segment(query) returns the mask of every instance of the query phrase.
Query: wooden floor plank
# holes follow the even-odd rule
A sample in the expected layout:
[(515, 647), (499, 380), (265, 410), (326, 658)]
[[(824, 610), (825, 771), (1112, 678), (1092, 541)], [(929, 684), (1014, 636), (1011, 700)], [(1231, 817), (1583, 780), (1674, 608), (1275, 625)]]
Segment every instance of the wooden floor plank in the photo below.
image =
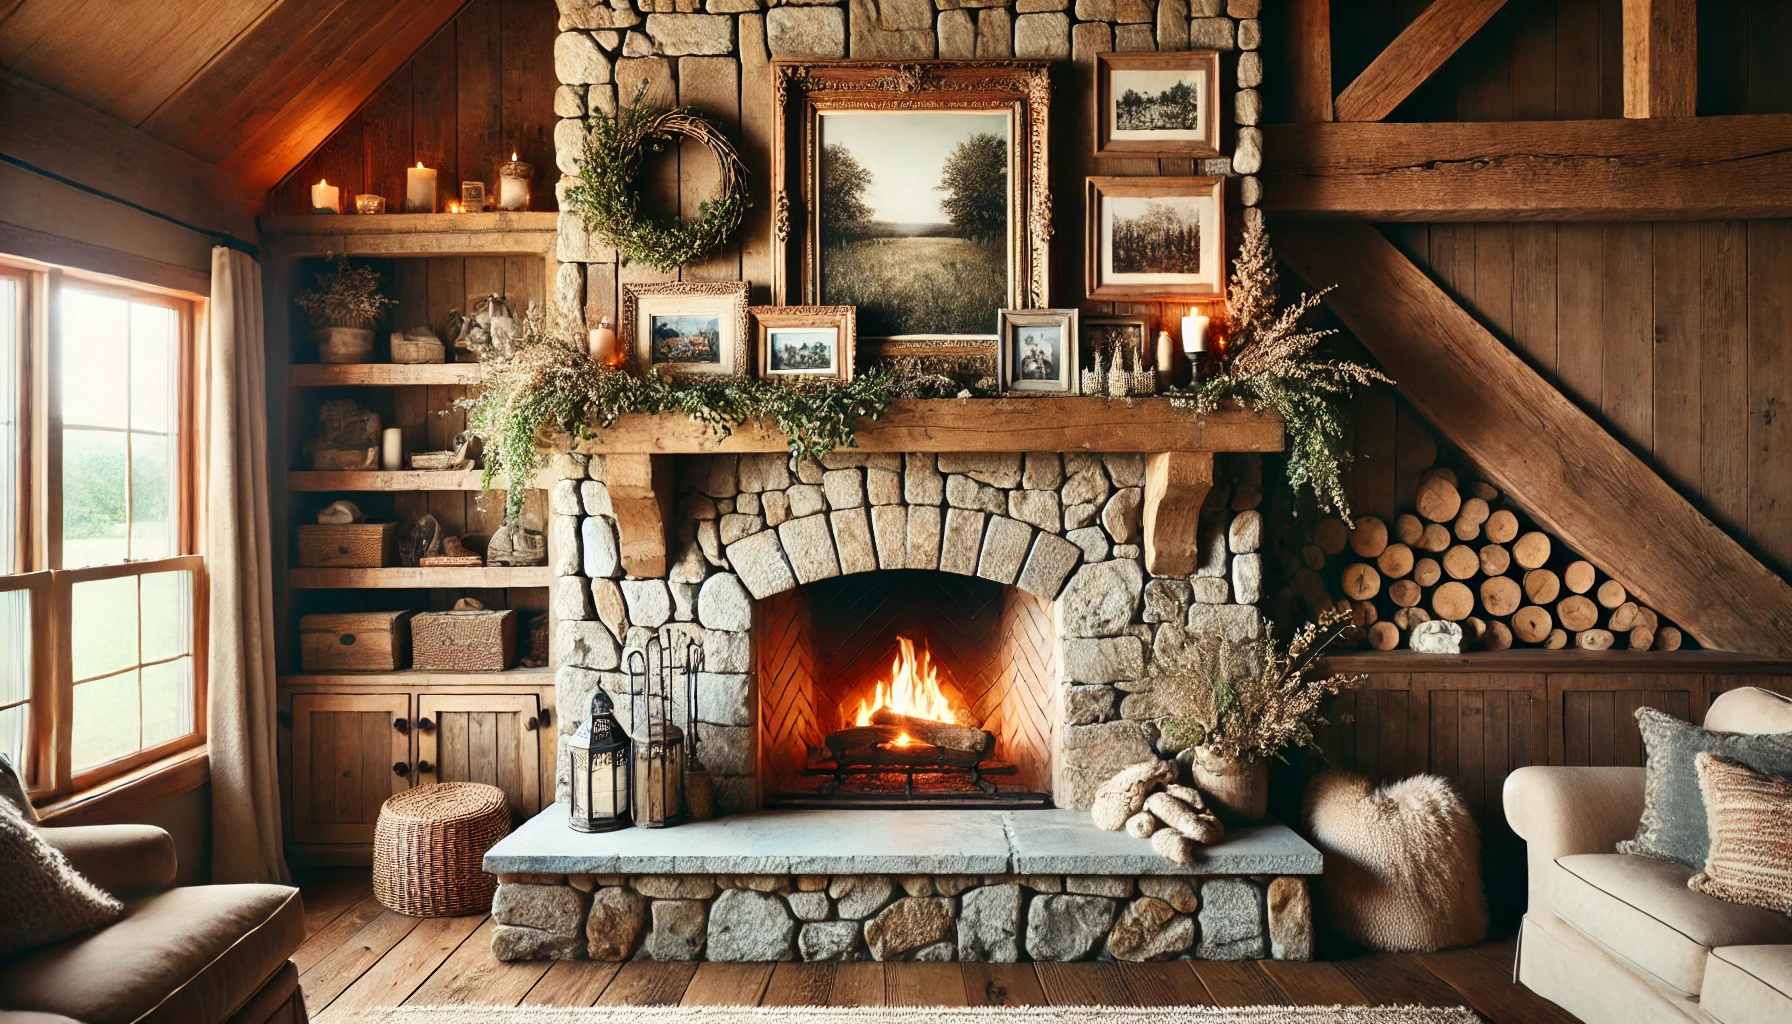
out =
[(876, 962), (840, 963), (835, 971), (828, 1002), (834, 1006), (877, 1006), (886, 1004), (885, 964)]
[(1122, 963), (1117, 965), (1120, 975), (1130, 992), (1135, 1006), (1212, 1005), (1212, 1000), (1205, 987), (1190, 968), (1187, 961), (1172, 961), (1161, 963)]
[(1108, 1005), (1120, 1006), (1131, 1005), (1132, 996), (1114, 963), (1051, 963), (1041, 962), (1035, 964), (1045, 996), (1052, 1005), (1080, 1005), (1085, 1006)]
[(834, 984), (836, 965), (831, 963), (793, 963), (777, 963), (761, 999), (761, 1006), (828, 1006), (830, 993)]
[(961, 966), (956, 963), (898, 963), (885, 964), (885, 989), (887, 1006), (965, 1006), (966, 1002)]
[(509, 963), (497, 960), (491, 949), (491, 936), (497, 925), (488, 917), (470, 937), (404, 1002), (408, 1005), (471, 1005), (516, 1006), (527, 996), (549, 970), (554, 961), (532, 961)]
[(759, 1004), (775, 965), (768, 963), (730, 963), (706, 962), (700, 964), (681, 1001), (681, 1005), (753, 1006)]
[(1297, 1005), (1368, 1005), (1370, 1001), (1334, 964), (1326, 962), (1298, 962), (1267, 960), (1261, 962), (1262, 971)]
[(596, 1005), (607, 1006), (632, 1005), (675, 1005), (679, 1003), (697, 969), (697, 963), (637, 960), (625, 964), (606, 988)]
[(964, 993), (967, 1006), (1000, 1006), (1045, 1005), (1047, 1001), (1034, 966), (1029, 963), (963, 963), (962, 968)]
[(1191, 967), (1203, 984), (1215, 1004), (1221, 1006), (1285, 1005), (1290, 1003), (1289, 997), (1274, 984), (1255, 961), (1190, 961)]
[(291, 957), (302, 976), (326, 957), (340, 949), (371, 923), (390, 912), (376, 898), (369, 894), (307, 939)]
[(587, 1007), (594, 1005), (621, 968), (621, 963), (581, 961), (555, 961), (537, 983), (521, 1001), (522, 1005), (533, 1005)]
[(323, 1013), (313, 1016), (313, 1024), (323, 1024), (348, 1018), (358, 1011), (404, 1003), (469, 937), (486, 919), (485, 915), (421, 919), (410, 932), (325, 1008)]
[(1471, 949), (1414, 955), (1416, 961), (1448, 984), (1462, 996), (1461, 1001), (1471, 1006), (1495, 1024), (1575, 1024), (1576, 1018), (1529, 990), (1511, 982), (1510, 967)]
[(314, 1018), (369, 970), (375, 967), (386, 954), (408, 936), (421, 921), (381, 908), (366, 924), (301, 973), (299, 981), (309, 1014)]
[(1358, 956), (1335, 961), (1336, 968), (1375, 1005), (1457, 1006), (1464, 1001), (1457, 992), (1407, 954), (1384, 953)]
[(304, 881), (302, 888), (302, 900), (305, 912), (306, 936), (311, 937), (371, 894), (371, 881), (367, 871), (356, 868), (341, 868), (313, 872)]

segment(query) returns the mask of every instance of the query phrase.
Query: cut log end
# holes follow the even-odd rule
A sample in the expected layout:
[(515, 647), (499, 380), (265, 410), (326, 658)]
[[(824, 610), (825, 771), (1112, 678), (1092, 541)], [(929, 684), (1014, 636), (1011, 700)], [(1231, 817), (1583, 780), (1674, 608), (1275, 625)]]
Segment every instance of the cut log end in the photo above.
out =
[(1465, 545), (1458, 544), (1449, 548), (1444, 552), (1441, 562), (1444, 572), (1455, 580), (1465, 580), (1473, 577), (1480, 569), (1479, 557), (1473, 549)]
[(1395, 519), (1394, 536), (1399, 542), (1412, 546), (1418, 546), (1425, 529), (1425, 524), (1417, 516), (1410, 514), (1401, 514)]
[(1368, 629), (1369, 642), (1371, 647), (1379, 651), (1388, 651), (1396, 649), (1400, 642), (1400, 630), (1390, 621), (1380, 621), (1371, 623)]
[(1442, 577), (1442, 567), (1436, 559), (1426, 557), (1417, 559), (1414, 564), (1411, 578), (1422, 587), (1429, 587), (1435, 585)]
[(1577, 633), (1594, 628), (1598, 621), (1599, 611), (1594, 602), (1583, 596), (1577, 594), (1563, 599), (1557, 606), (1557, 616), (1564, 628)]
[(1523, 586), (1527, 598), (1532, 604), (1545, 605), (1552, 603), (1560, 596), (1561, 584), (1560, 577), (1550, 569), (1533, 569), (1525, 572)]
[(1422, 597), (1422, 588), (1412, 581), (1403, 579), (1394, 581), (1389, 587), (1388, 593), (1391, 600), (1403, 609), (1411, 608), (1417, 605)]
[(1609, 650), (1615, 642), (1615, 637), (1610, 631), (1602, 629), (1587, 629), (1577, 633), (1575, 639), (1578, 648), (1591, 651), (1602, 651)]
[(1345, 567), (1342, 576), (1341, 584), (1345, 594), (1354, 600), (1367, 601), (1375, 597), (1381, 591), (1381, 577), (1375, 566), (1365, 563), (1354, 563)]
[(1483, 607), (1490, 615), (1501, 617), (1512, 615), (1521, 605), (1522, 593), (1518, 583), (1509, 577), (1499, 576), (1489, 578), (1483, 581), (1480, 587), (1480, 593)]
[(1320, 521), (1314, 532), (1314, 542), (1327, 556), (1341, 554), (1348, 542), (1351, 531), (1342, 521), (1336, 518), (1327, 518)]
[(1513, 558), (1522, 568), (1533, 569), (1542, 567), (1550, 557), (1552, 543), (1548, 535), (1540, 531), (1533, 530), (1522, 535), (1513, 542), (1512, 551)]
[(1488, 622), (1482, 644), (1485, 649), (1491, 651), (1500, 651), (1509, 649), (1513, 642), (1513, 635), (1507, 624), (1496, 619)]
[(1590, 563), (1579, 559), (1567, 566), (1563, 573), (1563, 583), (1573, 594), (1584, 594), (1593, 589), (1596, 578), (1596, 571)]
[(1412, 549), (1404, 544), (1396, 543), (1387, 545), (1377, 558), (1376, 565), (1384, 575), (1392, 579), (1397, 579), (1407, 576), (1414, 566), (1414, 555)]
[(1450, 621), (1459, 622), (1470, 617), (1475, 609), (1475, 600), (1473, 592), (1462, 582), (1450, 581), (1437, 588), (1432, 595), (1431, 608), (1438, 618)]
[(1453, 474), (1438, 473), (1423, 482), (1419, 488), (1416, 500), (1417, 512), (1426, 519), (1439, 524), (1450, 523), (1456, 518), (1461, 508), (1462, 500), (1453, 478)]
[(1598, 603), (1603, 607), (1609, 610), (1616, 609), (1625, 603), (1628, 599), (1628, 594), (1625, 588), (1615, 580), (1607, 580), (1599, 585), (1596, 592)]
[(1358, 519), (1355, 528), (1350, 535), (1349, 544), (1352, 550), (1361, 557), (1374, 558), (1380, 555), (1387, 547), (1389, 537), (1386, 525), (1378, 518), (1371, 516), (1365, 516)]
[(1483, 527), (1483, 531), (1489, 541), (1506, 544), (1514, 540), (1519, 532), (1519, 525), (1516, 515), (1509, 510), (1501, 509), (1492, 512)]
[(1512, 616), (1512, 626), (1514, 634), (1518, 639), (1526, 643), (1542, 643), (1547, 639), (1554, 627), (1554, 623), (1549, 611), (1545, 608), (1535, 605), (1528, 605), (1518, 609)]

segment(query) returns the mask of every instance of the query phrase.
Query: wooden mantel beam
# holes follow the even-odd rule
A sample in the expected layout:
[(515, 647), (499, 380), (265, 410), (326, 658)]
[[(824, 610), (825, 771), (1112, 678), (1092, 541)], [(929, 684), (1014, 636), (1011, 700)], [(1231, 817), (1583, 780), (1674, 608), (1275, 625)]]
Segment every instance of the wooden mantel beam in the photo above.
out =
[(1435, 0), (1415, 18), (1373, 62), (1336, 98), (1335, 115), (1338, 121), (1379, 121), (1387, 117), (1499, 10), (1506, 0)]
[(1691, 117), (1696, 115), (1697, 59), (1696, 0), (1622, 0), (1623, 73), (1623, 111), (1625, 118)]
[(1282, 124), (1265, 126), (1266, 152), (1273, 155), (1262, 174), (1265, 206), (1270, 212), (1313, 217), (1386, 221), (1657, 220), (1773, 218), (1792, 216), (1792, 114), (1765, 114), (1638, 121), (1621, 119), (1559, 122)]
[(1325, 300), (1397, 381), (1402, 393), (1499, 487), (1548, 530), (1711, 649), (1792, 657), (1792, 586), (1758, 562), (1626, 448), (1471, 317), (1370, 225), (1292, 222), (1277, 224), (1278, 252), (1309, 284), (1338, 284)]

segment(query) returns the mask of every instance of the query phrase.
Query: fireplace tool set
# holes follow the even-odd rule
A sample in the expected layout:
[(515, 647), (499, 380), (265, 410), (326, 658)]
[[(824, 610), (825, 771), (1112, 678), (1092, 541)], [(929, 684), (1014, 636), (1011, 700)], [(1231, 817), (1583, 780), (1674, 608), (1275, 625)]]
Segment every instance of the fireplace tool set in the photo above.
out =
[[(617, 717), (612, 697), (600, 687), (593, 694), (588, 717), (569, 742), (570, 827), (583, 832), (612, 832), (630, 826), (657, 828), (714, 817), (713, 781), (700, 759), (697, 680), (703, 661), (700, 643), (664, 630), (641, 647), (628, 649), (623, 656), (628, 683), (626, 727)], [(675, 723), (680, 696), (683, 704), (682, 724)]]

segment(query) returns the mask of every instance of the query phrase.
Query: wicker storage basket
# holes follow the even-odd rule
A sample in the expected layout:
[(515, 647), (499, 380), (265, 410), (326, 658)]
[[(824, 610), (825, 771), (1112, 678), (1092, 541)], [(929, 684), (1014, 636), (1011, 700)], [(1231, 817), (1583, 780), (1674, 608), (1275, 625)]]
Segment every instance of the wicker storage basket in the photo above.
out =
[(509, 832), (511, 819), (504, 793), (494, 786), (468, 782), (449, 782), (418, 787), (391, 797), (383, 804), (377, 821), (373, 853), (373, 891), (381, 903), (399, 913), (416, 917), (457, 916), (489, 912), (497, 879), (481, 870), (483, 855)]

